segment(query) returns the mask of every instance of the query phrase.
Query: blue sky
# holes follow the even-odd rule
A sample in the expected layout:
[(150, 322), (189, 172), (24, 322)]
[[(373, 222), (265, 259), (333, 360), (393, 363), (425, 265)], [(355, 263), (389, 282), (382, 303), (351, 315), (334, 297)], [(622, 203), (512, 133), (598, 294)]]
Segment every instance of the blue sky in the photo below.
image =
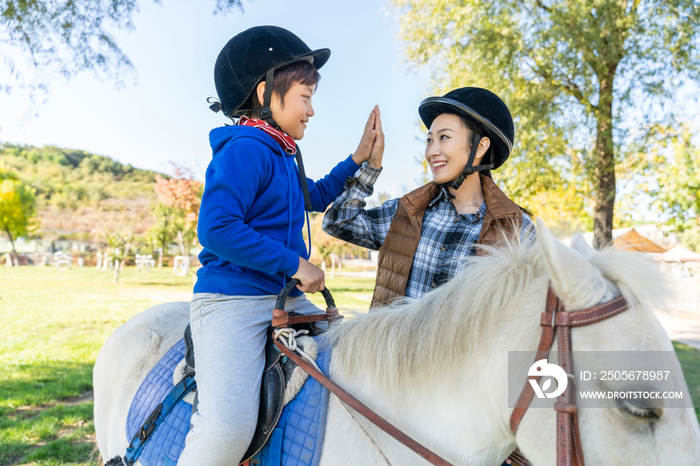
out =
[(369, 111), (376, 103), (381, 107), (386, 137), (384, 170), (375, 190), (397, 196), (419, 185), (422, 172), (416, 159), (422, 155), (424, 145), (417, 112), (419, 102), (429, 94), (430, 79), (427, 69), (411, 70), (405, 65), (401, 45), (397, 39), (395, 17), (381, 1), (362, 0), (351, 2), (304, 0), (299, 1), (267, 0), (244, 1), (244, 11), (234, 10), (225, 15), (213, 15), (214, 1), (186, 2), (164, 0), (160, 6), (144, 0), (135, 19), (135, 32), (115, 31), (115, 36), (137, 70), (136, 80), (127, 79), (124, 87), (118, 90), (112, 82), (101, 82), (90, 73), (81, 74), (67, 82), (59, 77), (51, 77), (47, 104), (38, 106), (38, 117), (27, 115), (28, 96), (20, 92), (0, 96), (0, 141), (18, 144), (48, 145), (87, 150), (138, 167), (168, 172), (170, 160), (189, 165), (202, 174), (211, 157), (207, 132), (227, 121), (224, 117), (209, 110), (205, 98), (216, 95), (213, 79), (213, 66), (220, 49), (236, 33), (254, 25), (271, 24), (287, 28), (298, 35), (313, 49), (325, 47), (332, 49), (331, 58), (321, 71), (322, 79), (313, 100), (316, 113), (300, 143), (309, 177), (321, 178), (339, 161), (355, 150)]

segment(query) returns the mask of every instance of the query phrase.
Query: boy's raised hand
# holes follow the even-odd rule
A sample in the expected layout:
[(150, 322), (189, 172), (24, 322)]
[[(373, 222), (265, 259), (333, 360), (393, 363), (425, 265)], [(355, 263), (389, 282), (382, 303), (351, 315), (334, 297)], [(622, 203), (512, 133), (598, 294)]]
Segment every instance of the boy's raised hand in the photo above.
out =
[(375, 122), (378, 111), (378, 106), (375, 106), (371, 111), (364, 129), (364, 132), (357, 149), (352, 156), (353, 161), (358, 165), (360, 165), (369, 159), (371, 154), (372, 149), (377, 133), (375, 126)]
[(315, 293), (325, 288), (325, 279), (324, 272), (319, 268), (300, 256), (299, 261), (299, 266), (297, 272), (291, 277), (297, 279), (302, 283), (296, 287), (305, 293)]
[(385, 141), (380, 114), (379, 106), (375, 106), (374, 113), (375, 111), (375, 123), (374, 127), (376, 134), (368, 162), (369, 166), (381, 170)]

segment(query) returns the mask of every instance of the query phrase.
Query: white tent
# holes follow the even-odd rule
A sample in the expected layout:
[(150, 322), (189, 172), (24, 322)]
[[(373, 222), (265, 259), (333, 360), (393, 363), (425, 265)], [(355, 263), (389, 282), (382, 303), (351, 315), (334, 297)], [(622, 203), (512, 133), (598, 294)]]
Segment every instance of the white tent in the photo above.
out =
[(687, 262), (696, 261), (700, 262), (700, 255), (688, 249), (680, 244), (678, 244), (671, 249), (665, 252), (654, 257), (654, 261), (673, 262)]

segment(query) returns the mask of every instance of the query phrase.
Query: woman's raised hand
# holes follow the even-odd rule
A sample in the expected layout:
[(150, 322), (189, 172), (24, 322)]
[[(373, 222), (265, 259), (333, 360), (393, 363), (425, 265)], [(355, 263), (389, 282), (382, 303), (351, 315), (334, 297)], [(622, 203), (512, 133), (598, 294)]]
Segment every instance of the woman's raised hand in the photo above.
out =
[(375, 121), (378, 114), (378, 106), (375, 106), (371, 112), (366, 123), (363, 134), (357, 149), (352, 156), (353, 161), (358, 165), (360, 165), (369, 159), (371, 155), (373, 146), (377, 133), (375, 126)]
[(382, 163), (385, 141), (380, 114), (381, 113), (377, 105), (374, 110), (375, 114), (374, 129), (376, 134), (368, 162), (371, 167), (378, 169), (382, 168)]

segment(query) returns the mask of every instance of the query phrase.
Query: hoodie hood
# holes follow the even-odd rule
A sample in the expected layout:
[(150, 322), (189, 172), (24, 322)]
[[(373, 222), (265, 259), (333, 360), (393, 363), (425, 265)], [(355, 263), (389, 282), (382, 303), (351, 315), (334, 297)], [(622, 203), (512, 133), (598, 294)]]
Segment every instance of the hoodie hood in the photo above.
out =
[(294, 157), (294, 155), (284, 152), (279, 144), (269, 135), (262, 130), (254, 127), (233, 125), (214, 128), (209, 135), (210, 145), (212, 149), (214, 157), (223, 150), (226, 145), (233, 141), (243, 138), (254, 139), (264, 144), (268, 147), (277, 155), (285, 157)]

